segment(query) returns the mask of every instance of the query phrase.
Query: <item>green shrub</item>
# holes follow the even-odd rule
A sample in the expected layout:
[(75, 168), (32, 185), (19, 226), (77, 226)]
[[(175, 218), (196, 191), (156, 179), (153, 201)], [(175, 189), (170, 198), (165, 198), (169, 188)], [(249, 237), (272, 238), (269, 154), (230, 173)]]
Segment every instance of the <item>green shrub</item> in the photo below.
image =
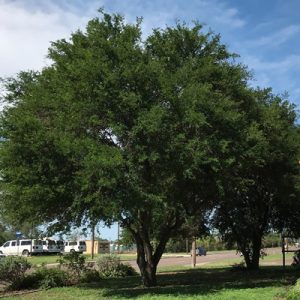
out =
[(31, 265), (25, 258), (21, 257), (17, 257), (9, 256), (2, 259), (0, 261), (0, 280), (6, 282), (10, 283), (12, 286), (15, 285), (23, 279), (27, 270), (31, 268)]
[(41, 268), (36, 271), (35, 274), (39, 280), (39, 287), (42, 288), (46, 288), (59, 287), (66, 286), (70, 285), (69, 275), (66, 271), (59, 269), (55, 268), (51, 269)]
[(86, 270), (85, 262), (86, 258), (84, 255), (74, 252), (70, 253), (63, 256), (57, 261), (60, 263), (60, 266), (65, 266), (68, 270), (70, 274), (75, 282), (79, 282), (80, 281), (80, 277), (83, 275)]
[(25, 276), (18, 282), (12, 288), (18, 290), (23, 289), (32, 289), (45, 288), (60, 287), (70, 285), (69, 275), (66, 271), (59, 269), (47, 269), (43, 267), (39, 269), (38, 269), (33, 273)]
[(121, 277), (132, 276), (138, 275), (137, 274), (137, 273), (133, 267), (131, 265), (122, 263), (120, 265), (119, 263), (118, 271), (121, 275)]
[(87, 269), (83, 274), (81, 277), (81, 282), (88, 283), (93, 282), (97, 282), (102, 279), (101, 278), (100, 274), (97, 270), (93, 269)]
[(113, 277), (122, 277), (135, 275), (137, 274), (133, 267), (129, 265), (121, 263), (119, 258), (117, 256), (113, 255), (107, 255), (100, 257), (98, 261), (97, 262), (98, 269), (101, 277), (108, 277), (110, 278)]

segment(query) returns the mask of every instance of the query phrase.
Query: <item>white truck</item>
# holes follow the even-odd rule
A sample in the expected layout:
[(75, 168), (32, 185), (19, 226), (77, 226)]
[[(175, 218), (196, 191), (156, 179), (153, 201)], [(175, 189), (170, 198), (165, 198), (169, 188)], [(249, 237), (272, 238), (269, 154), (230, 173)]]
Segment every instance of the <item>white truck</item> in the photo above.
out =
[(0, 248), (0, 254), (9, 255), (21, 255), (25, 256), (42, 254), (43, 252), (43, 245), (41, 240), (31, 239), (21, 239), (19, 240), (11, 240), (4, 243)]

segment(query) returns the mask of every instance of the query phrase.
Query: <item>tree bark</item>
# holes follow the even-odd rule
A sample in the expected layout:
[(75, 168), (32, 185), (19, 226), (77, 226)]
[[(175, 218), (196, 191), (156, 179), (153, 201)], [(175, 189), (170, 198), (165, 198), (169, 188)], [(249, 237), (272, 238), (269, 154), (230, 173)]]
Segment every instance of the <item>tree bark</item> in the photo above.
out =
[(135, 231), (131, 228), (127, 227), (134, 237), (136, 242), (137, 248), (137, 263), (140, 270), (143, 285), (147, 287), (152, 287), (157, 285), (157, 280), (156, 276), (157, 266), (160, 260), (165, 249), (166, 244), (170, 237), (171, 229), (162, 236), (154, 252), (150, 240), (146, 234), (145, 236), (145, 232)]
[[(135, 233), (135, 236), (137, 248), (137, 263), (141, 272), (142, 282), (144, 286), (149, 287), (155, 286), (157, 285), (156, 274), (157, 266), (158, 262), (156, 263), (153, 258), (152, 251), (149, 251), (151, 247), (151, 244), (147, 245), (147, 242), (142, 240), (142, 239), (138, 233)], [(147, 248), (149, 249), (144, 249)]]
[(243, 248), (242, 251), (245, 261), (247, 269), (250, 270), (258, 270), (259, 268), (260, 253), (261, 249), (262, 238), (260, 237), (256, 237), (252, 239), (252, 243), (251, 247), (247, 248)]
[(158, 264), (164, 251), (166, 244), (169, 239), (168, 233), (163, 239), (162, 238), (156, 248), (155, 252), (153, 254), (153, 250), (150, 241), (146, 241), (142, 239), (138, 232), (136, 234), (137, 254), (137, 263), (139, 267), (141, 273), (142, 281), (143, 285), (147, 287), (152, 287), (157, 285), (157, 278), (156, 273)]

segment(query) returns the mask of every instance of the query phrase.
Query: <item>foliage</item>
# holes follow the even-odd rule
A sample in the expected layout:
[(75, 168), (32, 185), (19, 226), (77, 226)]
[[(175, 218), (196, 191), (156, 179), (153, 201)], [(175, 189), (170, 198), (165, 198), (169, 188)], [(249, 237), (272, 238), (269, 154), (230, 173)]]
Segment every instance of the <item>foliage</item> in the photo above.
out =
[(0, 222), (0, 245), (9, 240), (17, 239), (16, 238), (16, 231), (20, 231), (21, 232), (23, 237), (30, 238), (36, 238), (41, 234), (40, 230), (31, 223), (25, 222), (20, 226), (20, 225), (16, 226), (12, 226), (10, 223), (9, 217), (5, 217), (5, 213), (1, 213), (1, 207), (0, 209), (0, 217), (1, 215)]
[(69, 274), (65, 271), (60, 269), (55, 269), (57, 268), (51, 269), (41, 268), (36, 271), (35, 272), (36, 277), (39, 278), (39, 287), (44, 288), (49, 288), (62, 286), (66, 286), (70, 284)]
[(290, 232), (298, 233), (299, 229), (297, 225), (300, 216), (296, 212), (300, 209), (299, 194), (299, 132), (296, 123), (296, 114), (294, 106), (278, 96), (274, 96), (269, 90), (258, 90), (254, 93), (257, 113), (249, 116), (251, 124), (244, 133), (244, 137), (239, 146), (240, 155), (233, 165), (234, 171), (229, 174), (224, 173), (222, 178), (223, 184), (223, 191), (218, 200), (213, 221), (213, 226), (217, 227), (225, 240), (228, 244), (237, 243), (237, 247), (243, 253), (248, 269), (257, 269), (259, 265), (259, 258), (263, 236), (274, 230), (280, 232), (284, 229)]
[(81, 277), (85, 272), (87, 269), (85, 263), (86, 257), (83, 255), (79, 253), (75, 252), (71, 252), (71, 253), (63, 255), (58, 260), (60, 267), (66, 267), (74, 281), (75, 282), (79, 282)]
[(197, 239), (196, 244), (203, 247), (208, 251), (212, 251), (225, 250), (233, 249), (233, 247), (228, 247), (220, 237), (215, 235), (212, 235)]
[(287, 300), (299, 300), (300, 298), (300, 280), (298, 279), (295, 285), (296, 286), (294, 286), (288, 291), (287, 296)]
[[(143, 41), (139, 19), (135, 24), (126, 24), (123, 17), (102, 12), (102, 17), (89, 21), (85, 31), (74, 32), (69, 39), (52, 42), (48, 55), (53, 63), (39, 72), (20, 72), (16, 78), (10, 78), (5, 81), (6, 90), (3, 100), (10, 105), (1, 113), (0, 134), (3, 138), (0, 149), (1, 191), (1, 209), (15, 225), (29, 219), (42, 223), (51, 222), (53, 230), (65, 229), (73, 225), (103, 220), (108, 224), (116, 220), (130, 232), (137, 245), (137, 261), (145, 286), (156, 285), (156, 269), (169, 238), (174, 237), (187, 224), (196, 223), (202, 233), (213, 211), (218, 218), (216, 224), (226, 237), (233, 229), (223, 216), (230, 216), (241, 224), (241, 231), (230, 239), (239, 243), (238, 236), (245, 235), (247, 248), (253, 231), (248, 224), (264, 222), (255, 212), (266, 212), (259, 207), (275, 208), (273, 226), (282, 227), (280, 211), (288, 212), (279, 200), (283, 198), (292, 203), (296, 197), (286, 197), (288, 188), (295, 184), (290, 175), (296, 173), (294, 158), (296, 137), (292, 126), (295, 117), (292, 107), (267, 91), (254, 90), (248, 87), (249, 74), (245, 67), (235, 62), (235, 58), (220, 41), (220, 36), (205, 32), (197, 22), (191, 26), (178, 22), (175, 26), (155, 30)], [(251, 205), (251, 201), (260, 200), (258, 205)], [(236, 217), (237, 206), (242, 212)], [(275, 183), (276, 189), (268, 189)], [(244, 227), (244, 219), (250, 221)], [(265, 190), (264, 195), (256, 193)]]
[(9, 231), (7, 225), (0, 221), (0, 245), (1, 245), (8, 240), (10, 240), (14, 238), (15, 238), (15, 234), (13, 232)]
[[(191, 300), (195, 299), (204, 300), (208, 299), (212, 300), (239, 299), (247, 300), (260, 299), (268, 300), (279, 299), (285, 299), (287, 288), (287, 278), (289, 279), (288, 284), (296, 279), (299, 274), (293, 270), (287, 268), (285, 274), (282, 274), (282, 269), (275, 267), (264, 268), (259, 272), (232, 272), (230, 268), (223, 268), (207, 269), (203, 266), (200, 268), (189, 270), (179, 268), (168, 273), (158, 274), (160, 285), (149, 289), (141, 288), (139, 277), (115, 278), (103, 280), (96, 283), (45, 290), (32, 294), (24, 295), (23, 299), (88, 299), (92, 300), (101, 299), (137, 299), (141, 300), (158, 299), (166, 300), (173, 299), (182, 299)], [(13, 300), (15, 296), (7, 299)]]
[(281, 239), (280, 234), (272, 233), (268, 233), (270, 234), (266, 234), (263, 238), (263, 248), (281, 247)]
[(10, 289), (16, 290), (27, 289), (36, 289), (43, 288), (41, 289), (59, 287), (64, 287), (79, 283), (84, 283), (97, 282), (101, 279), (99, 272), (95, 270), (91, 269), (85, 269), (80, 275), (80, 277), (75, 277), (73, 271), (58, 268), (50, 268), (42, 267), (37, 269), (33, 272), (31, 274), (27, 274), (11, 284)]
[(137, 274), (133, 267), (129, 265), (121, 263), (120, 258), (114, 255), (104, 255), (99, 258), (97, 262), (97, 266), (101, 277), (123, 277), (137, 275)]
[[(196, 239), (196, 245), (204, 247), (207, 251), (210, 251), (227, 250), (236, 248), (234, 246), (230, 248), (219, 236), (215, 235), (207, 235), (209, 236), (204, 236), (200, 238)], [(192, 246), (192, 239), (175, 238), (171, 238), (166, 246), (166, 252), (174, 252), (172, 253), (181, 252), (187, 252), (189, 253)]]
[(12, 287), (19, 290), (24, 289), (30, 289), (47, 288), (60, 287), (67, 286), (71, 284), (69, 276), (69, 273), (65, 271), (60, 269), (54, 268), (48, 269), (43, 267), (36, 270), (32, 273), (25, 276), (16, 284)]
[(126, 248), (126, 246), (130, 246), (135, 243), (134, 238), (130, 232), (130, 231), (125, 228), (121, 231), (120, 238), (120, 244), (124, 245)]
[(87, 269), (81, 277), (81, 282), (85, 283), (98, 282), (100, 279), (101, 281), (101, 277), (100, 272), (94, 269)]
[(31, 264), (24, 258), (22, 257), (18, 257), (8, 256), (0, 260), (0, 280), (6, 282), (10, 283), (12, 286), (16, 284), (24, 278), (25, 272), (31, 268)]

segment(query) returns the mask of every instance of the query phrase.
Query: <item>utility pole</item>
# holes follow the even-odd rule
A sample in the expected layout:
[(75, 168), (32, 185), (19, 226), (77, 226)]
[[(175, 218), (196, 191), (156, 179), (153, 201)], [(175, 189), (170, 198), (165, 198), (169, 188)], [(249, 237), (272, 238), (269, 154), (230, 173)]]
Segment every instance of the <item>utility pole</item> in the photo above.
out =
[(192, 267), (195, 268), (196, 266), (196, 238), (194, 237), (192, 241)]
[(118, 221), (117, 234), (117, 252), (119, 255), (120, 251), (120, 225)]
[(186, 253), (189, 254), (189, 242), (187, 237), (186, 240)]
[(92, 247), (91, 252), (91, 258), (94, 259), (94, 251), (95, 237), (95, 226), (93, 223), (92, 228), (92, 242), (91, 249)]
[(282, 233), (281, 238), (282, 253), (283, 263), (283, 269), (285, 269), (285, 239)]

